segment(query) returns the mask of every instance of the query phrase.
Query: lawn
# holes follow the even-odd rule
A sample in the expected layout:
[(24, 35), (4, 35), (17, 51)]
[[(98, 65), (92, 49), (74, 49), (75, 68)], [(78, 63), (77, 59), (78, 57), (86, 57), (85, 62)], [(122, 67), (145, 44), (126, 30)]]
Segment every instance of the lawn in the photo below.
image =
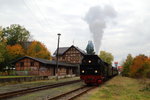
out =
[(79, 98), (76, 99), (78, 100), (150, 100), (150, 79), (137, 79), (139, 80), (135, 79), (126, 77), (119, 76), (117, 76), (107, 82), (101, 86), (91, 91)]
[(0, 76), (0, 78), (12, 78), (25, 77), (33, 77), (31, 76)]
[(48, 85), (58, 83), (64, 82), (68, 81), (77, 80), (80, 78), (78, 77), (73, 77), (71, 78), (65, 78), (57, 80), (55, 79), (45, 80), (41, 80), (28, 82), (24, 82), (18, 83), (16, 82), (12, 83), (14, 82), (10, 83), (2, 83), (4, 84), (0, 83), (0, 93), (10, 92), (11, 91), (25, 89), (39, 86)]

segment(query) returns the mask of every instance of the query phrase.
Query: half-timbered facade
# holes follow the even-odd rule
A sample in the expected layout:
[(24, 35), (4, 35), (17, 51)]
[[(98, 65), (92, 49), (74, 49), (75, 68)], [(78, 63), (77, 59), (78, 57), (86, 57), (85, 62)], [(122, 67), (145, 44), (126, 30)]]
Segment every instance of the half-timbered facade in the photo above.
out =
[[(56, 68), (56, 61), (53, 61), (52, 59), (52, 61), (44, 59), (30, 57), (28, 56), (24, 56), (26, 57), (22, 57), (13, 62), (14, 65), (16, 70), (16, 74), (19, 75), (31, 75), (46, 76), (55, 76)], [(58, 74), (59, 76), (72, 75), (77, 73), (77, 67), (79, 66), (70, 64), (59, 62), (58, 63), (59, 65), (58, 70)]]
[[(73, 44), (71, 47), (60, 47), (59, 49), (58, 58), (60, 62), (72, 63), (73, 64), (80, 64), (83, 57), (86, 53), (82, 50), (77, 47), (76, 48)], [(55, 55), (57, 55), (57, 49), (54, 54)]]

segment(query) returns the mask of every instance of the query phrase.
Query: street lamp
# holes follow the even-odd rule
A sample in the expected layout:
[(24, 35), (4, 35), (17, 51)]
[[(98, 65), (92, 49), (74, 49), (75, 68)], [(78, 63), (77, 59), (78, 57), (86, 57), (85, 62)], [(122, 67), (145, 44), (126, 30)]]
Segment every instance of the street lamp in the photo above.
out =
[(60, 35), (62, 34), (58, 33), (57, 36), (58, 34), (58, 41), (57, 48), (56, 61), (56, 80), (58, 80), (58, 59), (59, 53), (58, 55), (59, 51), (59, 45)]

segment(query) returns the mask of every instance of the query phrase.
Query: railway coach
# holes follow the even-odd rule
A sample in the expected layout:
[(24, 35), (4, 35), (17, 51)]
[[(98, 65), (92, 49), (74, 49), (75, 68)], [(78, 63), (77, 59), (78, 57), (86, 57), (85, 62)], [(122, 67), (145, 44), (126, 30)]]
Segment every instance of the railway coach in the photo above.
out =
[(118, 73), (117, 69), (113, 67), (107, 63), (103, 61), (96, 55), (85, 55), (82, 60), (82, 63), (80, 65), (80, 77), (82, 81), (83, 79), (86, 84), (96, 84), (96, 85), (100, 84), (104, 81), (109, 79), (114, 76), (118, 74)]

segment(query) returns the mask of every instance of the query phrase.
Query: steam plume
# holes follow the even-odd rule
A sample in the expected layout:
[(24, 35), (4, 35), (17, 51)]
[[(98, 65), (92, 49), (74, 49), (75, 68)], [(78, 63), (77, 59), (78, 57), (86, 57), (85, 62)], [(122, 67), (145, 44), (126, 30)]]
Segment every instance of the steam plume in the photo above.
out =
[(98, 53), (101, 43), (102, 38), (103, 36), (104, 30), (106, 27), (106, 23), (110, 21), (111, 19), (116, 17), (116, 12), (113, 7), (109, 6), (110, 5), (106, 5), (102, 8), (99, 6), (95, 6), (90, 8), (85, 17), (85, 20), (89, 25), (90, 32), (92, 33), (94, 41), (96, 52), (97, 53)]

